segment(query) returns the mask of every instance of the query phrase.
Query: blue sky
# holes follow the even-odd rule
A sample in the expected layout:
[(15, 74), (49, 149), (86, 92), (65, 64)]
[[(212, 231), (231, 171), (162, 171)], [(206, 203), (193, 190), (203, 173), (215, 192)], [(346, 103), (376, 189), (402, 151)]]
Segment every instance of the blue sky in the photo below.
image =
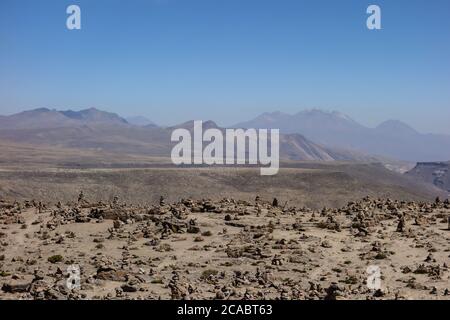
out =
[[(90, 0), (83, 1), (48, 0), (0, 0), (0, 114), (9, 114), (32, 108), (43, 107), (62, 109), (95, 107), (125, 115), (143, 115), (160, 124), (173, 124), (190, 119), (213, 119), (224, 126), (252, 118), (263, 112), (277, 110), (292, 113), (311, 108), (342, 111), (363, 124), (373, 126), (386, 119), (401, 119), (423, 132), (450, 133), (450, 0), (397, 0), (393, 1), (337, 0)], [(369, 31), (366, 27), (366, 8), (371, 4), (378, 4), (382, 10), (382, 31)], [(82, 30), (66, 30), (66, 7), (71, 4), (80, 5), (82, 14)]]

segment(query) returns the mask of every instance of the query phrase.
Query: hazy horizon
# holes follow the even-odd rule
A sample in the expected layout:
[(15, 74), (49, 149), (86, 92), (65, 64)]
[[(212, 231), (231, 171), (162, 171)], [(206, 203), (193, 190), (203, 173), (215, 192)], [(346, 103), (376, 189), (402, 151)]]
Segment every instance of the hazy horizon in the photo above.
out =
[(75, 111), (77, 112), (93, 108), (105, 112), (111, 112), (116, 114), (126, 120), (133, 118), (137, 118), (142, 117), (147, 120), (156, 125), (162, 127), (169, 127), (178, 125), (186, 122), (195, 120), (210, 121), (214, 121), (218, 125), (222, 127), (230, 127), (239, 123), (249, 121), (254, 119), (264, 114), (269, 114), (281, 112), (281, 113), (290, 115), (294, 115), (298, 113), (312, 111), (316, 110), (325, 113), (332, 113), (337, 112), (348, 117), (359, 124), (364, 126), (367, 128), (375, 128), (385, 122), (392, 121), (398, 121), (403, 123), (422, 134), (441, 134), (450, 135), (449, 133), (422, 132), (413, 126), (406, 122), (401, 119), (385, 119), (378, 123), (373, 126), (367, 125), (359, 121), (349, 114), (343, 113), (338, 110), (331, 110), (316, 108), (310, 108), (299, 110), (296, 112), (289, 113), (278, 110), (275, 110), (267, 112), (262, 112), (258, 114), (251, 118), (245, 119), (241, 119), (233, 123), (227, 124), (222, 123), (219, 119), (208, 118), (198, 119), (191, 118), (185, 119), (175, 123), (157, 123), (152, 119), (148, 117), (143, 115), (135, 114), (129, 115), (97, 108), (96, 107), (82, 108), (54, 108), (41, 107), (37, 108), (27, 109), (13, 113), (7, 114), (0, 114), (0, 116), (9, 116), (17, 114), (23, 112), (27, 111), (31, 111), (41, 109), (48, 109), (52, 111), (56, 111), (60, 112), (65, 111)]
[[(127, 117), (141, 115), (160, 125), (170, 125), (193, 119), (211, 119), (224, 126), (251, 119), (265, 112), (279, 111), (292, 114), (305, 109), (317, 108), (342, 112), (367, 127), (374, 127), (386, 120), (397, 119), (424, 133), (450, 133), (448, 122), (450, 118), (450, 2), (443, 0), (429, 1), (344, 1), (238, 1), (174, 0), (142, 1), (50, 1), (3, 0), (0, 6), (0, 114), (10, 114), (41, 107), (78, 110), (93, 107)], [(66, 7), (71, 4), (79, 4), (82, 14), (82, 30), (69, 30), (65, 27)], [(366, 28), (366, 8), (374, 2), (382, 9), (382, 30), (371, 31)]]

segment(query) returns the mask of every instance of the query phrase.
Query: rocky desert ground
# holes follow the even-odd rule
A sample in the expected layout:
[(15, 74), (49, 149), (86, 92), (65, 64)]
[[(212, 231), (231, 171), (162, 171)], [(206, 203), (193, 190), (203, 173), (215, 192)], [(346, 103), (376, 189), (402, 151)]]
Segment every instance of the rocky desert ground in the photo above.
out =
[[(337, 208), (310, 209), (306, 207), (293, 207), (281, 200), (256, 196), (250, 201), (226, 198), (221, 200), (184, 199), (171, 203), (161, 197), (158, 205), (143, 205), (126, 203), (116, 196), (112, 201), (92, 201), (89, 194), (80, 192), (79, 196), (71, 201), (53, 204), (37, 200), (20, 202), (0, 200), (0, 299), (296, 299), (450, 299), (450, 202), (438, 199), (433, 202), (410, 202), (366, 197)], [(377, 289), (368, 284), (369, 270), (379, 269), (381, 286)]]

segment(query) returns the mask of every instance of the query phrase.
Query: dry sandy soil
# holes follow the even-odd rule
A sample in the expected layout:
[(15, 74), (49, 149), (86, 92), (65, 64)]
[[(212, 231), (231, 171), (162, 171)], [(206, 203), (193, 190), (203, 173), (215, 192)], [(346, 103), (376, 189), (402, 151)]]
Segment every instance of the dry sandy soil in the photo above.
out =
[[(48, 206), (37, 202), (0, 202), (0, 299), (297, 299), (450, 299), (450, 232), (448, 223), (450, 208), (449, 202), (412, 203), (366, 198), (337, 209), (314, 210), (273, 203), (272, 199), (255, 199), (249, 202), (226, 199), (220, 201), (184, 200), (170, 204), (165, 201), (153, 206), (135, 206), (124, 204), (117, 197), (113, 202), (89, 203), (83, 194), (75, 202)], [(371, 289), (367, 286), (368, 266), (377, 266), (381, 273), (381, 289)], [(80, 282), (72, 281), (75, 287), (69, 286), (67, 281), (75, 279), (68, 268), (73, 265), (80, 267)]]

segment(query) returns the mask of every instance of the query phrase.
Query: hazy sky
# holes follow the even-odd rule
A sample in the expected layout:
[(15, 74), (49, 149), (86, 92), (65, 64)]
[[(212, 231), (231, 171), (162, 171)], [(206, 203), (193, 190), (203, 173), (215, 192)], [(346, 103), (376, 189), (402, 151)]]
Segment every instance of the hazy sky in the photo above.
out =
[[(292, 113), (309, 108), (320, 108), (344, 112), (363, 124), (373, 126), (386, 119), (401, 119), (423, 132), (450, 132), (450, 0), (371, 1), (359, 0), (292, 0), (88, 0), (84, 1), (46, 0), (0, 0), (0, 114), (9, 114), (31, 108), (44, 107), (62, 109), (95, 107), (125, 115), (143, 115), (160, 124), (173, 124), (190, 119), (213, 119), (223, 126), (249, 119), (263, 112), (277, 110)], [(372, 32), (366, 28), (366, 10), (369, 4), (378, 4), (382, 10), (382, 30)], [(82, 30), (67, 30), (66, 25), (66, 7), (74, 3), (81, 7)]]

